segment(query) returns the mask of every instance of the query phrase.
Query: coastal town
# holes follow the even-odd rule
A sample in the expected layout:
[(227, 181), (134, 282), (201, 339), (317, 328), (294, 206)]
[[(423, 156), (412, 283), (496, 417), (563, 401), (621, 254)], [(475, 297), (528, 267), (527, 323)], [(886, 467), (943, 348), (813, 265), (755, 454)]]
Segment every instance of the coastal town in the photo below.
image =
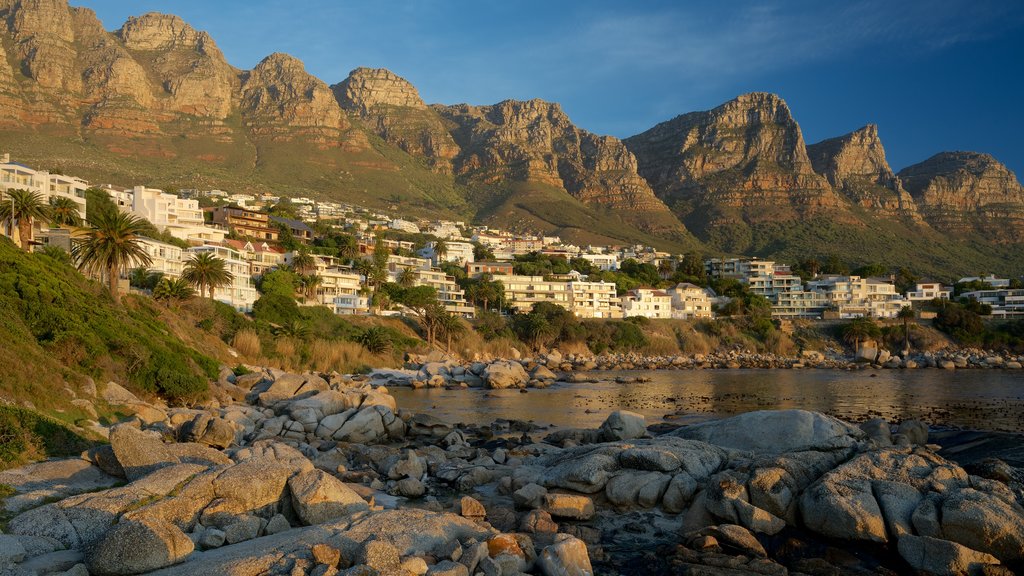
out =
[[(385, 283), (431, 287), (447, 312), (471, 319), (479, 307), (508, 312), (529, 312), (538, 302), (559, 305), (580, 318), (710, 319), (730, 305), (729, 287), (741, 284), (747, 293), (763, 299), (773, 319), (893, 319), (906, 307), (955, 297), (976, 301), (997, 318), (1024, 316), (1024, 290), (1019, 279), (990, 275), (960, 278), (948, 283), (913, 277), (911, 271), (901, 270), (902, 278), (881, 266), (866, 266), (852, 272), (841, 263), (808, 260), (795, 265), (748, 257), (706, 257), (696, 254), (672, 254), (647, 246), (574, 246), (554, 236), (522, 234), (450, 220), (422, 220), (342, 203), (211, 190), (180, 190), (175, 193), (143, 186), (94, 185), (80, 178), (35, 169), (15, 162), (6, 153), (0, 160), (0, 192), (19, 188), (39, 195), (46, 204), (59, 197), (73, 202), (80, 223), (88, 222), (86, 191), (101, 191), (119, 210), (148, 221), (159, 234), (140, 239), (151, 261), (143, 272), (153, 278), (179, 278), (188, 259), (206, 252), (224, 261), (231, 282), (217, 288), (214, 298), (247, 313), (259, 297), (259, 279), (276, 270), (301, 270), (306, 288), (301, 304), (326, 306), (338, 315), (403, 315), (403, 305), (374, 300), (374, 287)], [(54, 226), (43, 218), (32, 222), (31, 242), (40, 250), (49, 245), (70, 252), (74, 227)], [(20, 243), (13, 220), (3, 230)], [(125, 271), (120, 281), (127, 286), (133, 271)]]

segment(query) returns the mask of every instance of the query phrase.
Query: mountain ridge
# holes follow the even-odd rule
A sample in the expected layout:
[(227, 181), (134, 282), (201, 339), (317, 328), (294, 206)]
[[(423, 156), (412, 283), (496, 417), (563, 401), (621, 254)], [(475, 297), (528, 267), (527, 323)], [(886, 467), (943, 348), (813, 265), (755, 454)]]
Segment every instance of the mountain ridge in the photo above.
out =
[[(523, 230), (564, 234), (569, 241), (604, 243), (646, 243), (672, 250), (692, 249), (769, 256), (833, 249), (859, 261), (898, 255), (861, 254), (856, 246), (886, 237), (893, 245), (927, 237), (936, 247), (921, 246), (931, 266), (955, 265), (966, 257), (990, 265), (1007, 259), (986, 254), (987, 246), (1010, 246), (1024, 236), (1024, 201), (1015, 175), (993, 159), (972, 173), (972, 163), (923, 162), (893, 174), (875, 125), (809, 145), (785, 100), (771, 93), (743, 94), (711, 110), (685, 113), (626, 139), (594, 134), (574, 124), (556, 102), (507, 100), (492, 105), (426, 104), (414, 85), (387, 69), (356, 68), (343, 80), (331, 85), (307, 72), (299, 59), (275, 52), (247, 71), (230, 65), (212, 37), (173, 15), (150, 13), (128, 19), (121, 27), (108, 33), (90, 9), (69, 6), (66, 0), (0, 0), (0, 144), (19, 158), (98, 181), (126, 181), (164, 187), (210, 187), (318, 196), (426, 215), (455, 215)], [(1024, 271), (1024, 257), (1009, 256), (1008, 267)], [(833, 246), (822, 245), (830, 233), (847, 240)]]

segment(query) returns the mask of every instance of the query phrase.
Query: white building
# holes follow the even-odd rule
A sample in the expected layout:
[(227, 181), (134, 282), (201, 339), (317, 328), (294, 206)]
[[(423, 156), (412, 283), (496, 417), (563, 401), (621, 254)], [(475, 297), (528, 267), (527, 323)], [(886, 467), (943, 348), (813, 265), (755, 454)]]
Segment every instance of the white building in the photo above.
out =
[(870, 317), (879, 318), (892, 318), (905, 306), (911, 303), (896, 291), (894, 284), (886, 279), (874, 278), (862, 278), (858, 276), (823, 276), (808, 283), (808, 291), (820, 291), (824, 293), (828, 301), (829, 315), (841, 318)]
[(1024, 289), (1000, 289), (996, 290), (985, 290), (968, 292), (961, 295), (992, 307), (991, 315), (994, 317), (1015, 317), (1024, 316)]
[(175, 237), (195, 244), (223, 242), (227, 234), (224, 230), (206, 226), (203, 213), (196, 199), (184, 199), (158, 189), (136, 186), (129, 190), (121, 190), (108, 186), (104, 188), (119, 207), (147, 220), (160, 230), (165, 230)]
[(621, 318), (623, 314), (620, 302), (616, 294), (616, 284), (609, 282), (595, 282), (579, 280), (574, 280), (568, 283), (569, 299), (569, 309), (579, 318)]
[(439, 238), (455, 240), (459, 240), (462, 239), (462, 231), (456, 223), (448, 221), (440, 221), (432, 224), (428, 230), (428, 233)]
[(229, 285), (220, 287), (214, 290), (214, 299), (230, 305), (239, 311), (250, 312), (254, 303), (258, 297), (257, 292), (251, 281), (251, 277), (249, 273), (250, 266), (248, 262), (244, 260), (239, 252), (227, 246), (205, 245), (190, 248), (182, 254), (186, 261), (194, 254), (206, 252), (212, 253), (225, 261), (227, 270), (233, 275), (233, 281)]
[(416, 234), (420, 233), (420, 229), (418, 225), (412, 222), (401, 219), (392, 219), (389, 224), (389, 228), (410, 233)]
[(671, 297), (672, 313), (672, 318), (679, 319), (712, 318), (712, 304), (707, 290), (699, 286), (689, 283), (680, 283), (665, 292)]
[(520, 312), (529, 312), (536, 303), (547, 302), (559, 305), (568, 310), (571, 309), (569, 283), (564, 281), (547, 280), (541, 276), (505, 275), (507, 276), (495, 276), (494, 280), (503, 283), (505, 301), (507, 305)]
[[(78, 208), (79, 215), (82, 219), (86, 218), (86, 202), (85, 191), (89, 188), (89, 184), (83, 180), (75, 177), (35, 170), (11, 161), (9, 154), (3, 154), (0, 158), (0, 191), (4, 192), (14, 189), (22, 189), (39, 194), (44, 202), (49, 203), (52, 197), (63, 197), (72, 200)], [(46, 229), (48, 223), (38, 220), (33, 225), (33, 233)], [(17, 232), (6, 231), (18, 244), (20, 240)]]
[(599, 269), (605, 271), (613, 271), (618, 269), (619, 263), (617, 256), (613, 254), (580, 254), (579, 257), (590, 262), (590, 264)]
[(967, 277), (959, 279), (956, 283), (961, 284), (973, 282), (982, 282), (987, 284), (993, 288), (1009, 288), (1010, 284), (1010, 280), (996, 277), (993, 273), (989, 275), (981, 277)]
[(435, 252), (437, 243), (432, 241), (427, 243), (425, 247), (420, 251), (420, 255), (433, 261), (435, 265), (439, 265), (443, 262), (453, 262), (461, 266), (474, 262), (474, 248), (473, 244), (466, 242), (449, 241), (445, 243), (446, 250), (443, 257), (439, 258)]
[(930, 301), (934, 299), (950, 299), (952, 293), (952, 289), (944, 286), (940, 283), (932, 282), (926, 282), (924, 283), (917, 283), (914, 290), (908, 291), (906, 295), (907, 299), (911, 301)]
[(181, 276), (185, 258), (182, 256), (185, 252), (181, 247), (170, 244), (145, 237), (142, 237), (140, 243), (143, 248), (150, 257), (151, 263), (147, 269), (152, 272), (158, 272), (170, 278), (177, 278)]
[(625, 294), (621, 299), (622, 310), (624, 317), (640, 316), (655, 319), (665, 319), (672, 318), (672, 298), (665, 291), (649, 289), (635, 289)]

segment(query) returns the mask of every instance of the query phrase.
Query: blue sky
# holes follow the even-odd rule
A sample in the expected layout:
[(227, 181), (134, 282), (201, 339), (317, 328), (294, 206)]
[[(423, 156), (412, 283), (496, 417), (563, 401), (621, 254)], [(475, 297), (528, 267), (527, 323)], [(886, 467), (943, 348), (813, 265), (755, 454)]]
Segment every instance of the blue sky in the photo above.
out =
[(488, 104), (510, 98), (558, 101), (576, 124), (595, 133), (627, 137), (684, 112), (708, 109), (747, 91), (768, 91), (780, 94), (789, 104), (809, 144), (876, 122), (893, 168), (897, 170), (944, 150), (971, 150), (991, 153), (1024, 177), (1024, 2), (975, 0), (751, 1), (509, 1), (173, 0), (72, 0), (72, 4), (93, 8), (109, 30), (117, 29), (128, 16), (154, 11), (178, 14), (195, 27), (210, 32), (233, 66), (250, 68), (271, 52), (287, 52), (305, 61), (308, 70), (332, 85), (357, 66), (386, 67), (413, 82), (427, 102)]

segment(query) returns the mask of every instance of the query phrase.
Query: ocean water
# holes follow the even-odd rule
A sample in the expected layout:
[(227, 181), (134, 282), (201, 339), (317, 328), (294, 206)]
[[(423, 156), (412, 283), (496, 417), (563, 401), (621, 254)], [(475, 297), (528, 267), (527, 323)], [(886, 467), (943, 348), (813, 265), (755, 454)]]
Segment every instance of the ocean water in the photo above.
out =
[[(560, 383), (546, 389), (512, 390), (461, 390), (392, 388), (400, 408), (431, 414), (450, 422), (486, 424), (500, 418), (531, 421), (542, 426), (592, 428), (600, 425), (610, 411), (624, 409), (645, 414), (648, 424), (663, 422), (686, 424), (756, 410), (798, 408), (823, 412), (853, 422), (881, 416), (890, 420), (921, 419), (933, 425), (975, 430), (1024, 432), (1024, 371), (984, 370), (873, 370), (851, 371), (825, 370), (721, 370), (594, 372), (589, 375), (601, 380), (596, 383)], [(652, 378), (648, 383), (616, 383), (616, 376)]]

